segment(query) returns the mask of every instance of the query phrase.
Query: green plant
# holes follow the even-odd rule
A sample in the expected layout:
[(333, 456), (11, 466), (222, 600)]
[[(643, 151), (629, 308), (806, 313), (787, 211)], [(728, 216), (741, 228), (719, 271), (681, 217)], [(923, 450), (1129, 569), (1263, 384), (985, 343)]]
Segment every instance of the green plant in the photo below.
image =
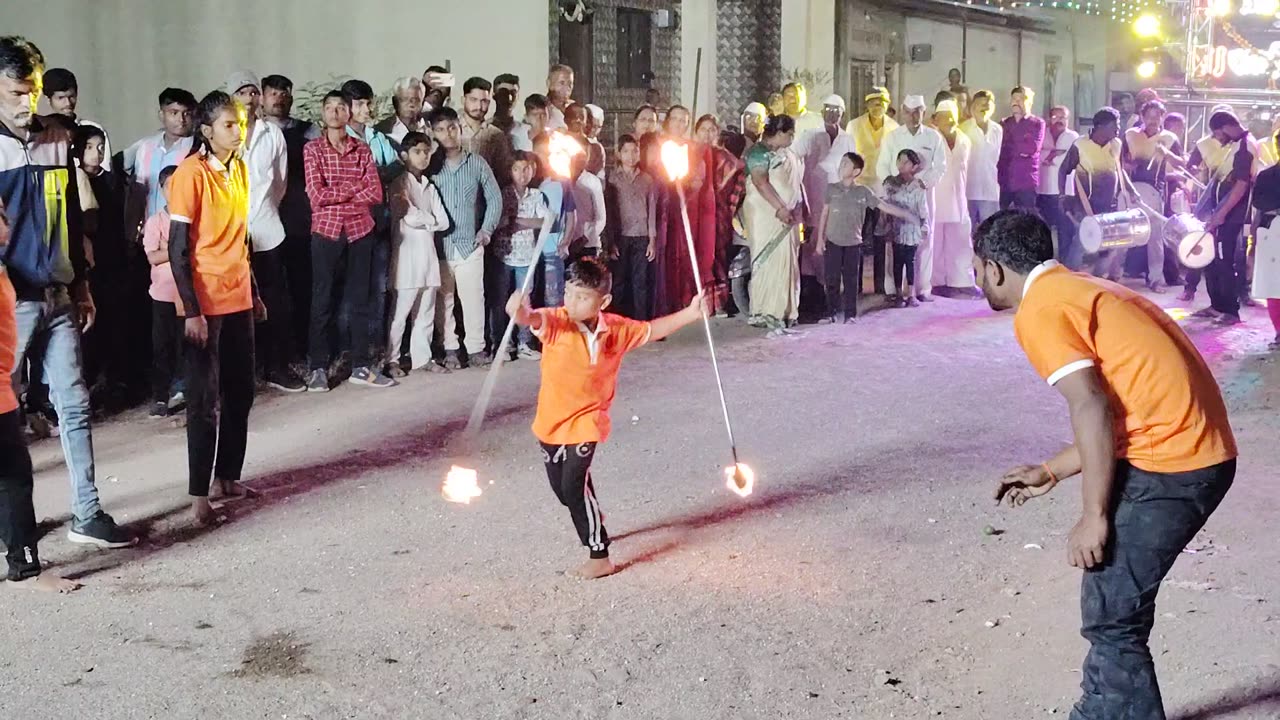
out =
[(831, 87), (833, 82), (833, 74), (825, 70), (813, 70), (806, 68), (787, 68), (783, 67), (781, 72), (784, 83), (801, 83), (809, 92), (818, 89), (827, 89)]
[[(299, 118), (318, 123), (322, 121), (322, 108), (324, 96), (333, 90), (341, 88), (342, 84), (353, 78), (345, 76), (330, 76), (328, 80), (307, 82), (300, 85), (295, 85), (293, 115)], [(389, 116), (393, 113), (392, 94), (388, 91), (376, 95), (373, 104), (373, 112), (375, 121)]]

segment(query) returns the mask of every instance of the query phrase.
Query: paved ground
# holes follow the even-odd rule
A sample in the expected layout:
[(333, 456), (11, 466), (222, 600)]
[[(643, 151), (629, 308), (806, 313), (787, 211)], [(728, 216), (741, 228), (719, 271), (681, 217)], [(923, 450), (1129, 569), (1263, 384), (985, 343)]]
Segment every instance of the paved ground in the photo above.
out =
[[(395, 391), (340, 389), (326, 396), (263, 397), (253, 413), (247, 479), (267, 497), (227, 507), (232, 522), (205, 534), (186, 526), (183, 430), (138, 414), (97, 428), (99, 482), (107, 509), (150, 535), (139, 549), (89, 552), (66, 543), (61, 525), (44, 542), (45, 559), (82, 576), (87, 588), (69, 597), (1, 594), (0, 717), (191, 718), (948, 718), (1009, 720), (1067, 714), (1076, 695), (1084, 643), (1078, 636), (1077, 573), (1065, 564), (1064, 541), (1079, 505), (1073, 483), (1021, 511), (996, 510), (989, 499), (995, 478), (1011, 464), (1044, 458), (1070, 437), (1064, 403), (1035, 377), (1013, 344), (1010, 317), (990, 314), (984, 303), (943, 300), (921, 309), (876, 312), (855, 326), (811, 328), (802, 338), (769, 341), (730, 320), (716, 325), (741, 448), (761, 477), (757, 493), (744, 502), (724, 489), (718, 471), (728, 458), (705, 349), (695, 328), (628, 360), (614, 412), (617, 432), (597, 460), (596, 478), (623, 573), (600, 582), (576, 582), (559, 573), (582, 558), (567, 517), (548, 490), (529, 426), (537, 366), (525, 360), (506, 369), (475, 465), (489, 486), (470, 507), (444, 503), (438, 489), (450, 461), (446, 442), (461, 428), (483, 374), (412, 377)], [(1280, 718), (1280, 546), (1277, 542), (1280, 363), (1264, 353), (1266, 320), (1253, 310), (1247, 325), (1225, 331), (1189, 325), (1227, 390), (1243, 455), (1236, 487), (1166, 583), (1153, 644), (1172, 718)], [(35, 446), (38, 514), (64, 523), (68, 494), (57, 444)]]

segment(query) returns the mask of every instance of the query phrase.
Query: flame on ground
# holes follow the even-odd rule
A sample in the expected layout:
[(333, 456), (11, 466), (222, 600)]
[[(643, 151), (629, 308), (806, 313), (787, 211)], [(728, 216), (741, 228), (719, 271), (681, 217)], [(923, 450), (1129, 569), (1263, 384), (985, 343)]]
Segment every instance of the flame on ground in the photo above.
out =
[(453, 465), (449, 471), (442, 487), (442, 495), (445, 500), (456, 503), (469, 504), (471, 500), (480, 496), (482, 491), (478, 484), (478, 476), (476, 470)]
[(660, 149), (661, 162), (669, 178), (674, 182), (687, 176), (689, 172), (689, 154), (688, 145), (671, 140), (667, 140), (662, 145)]
[(743, 463), (738, 463), (734, 466), (725, 467), (726, 485), (731, 491), (744, 498), (752, 494), (755, 479), (753, 470), (747, 465)]

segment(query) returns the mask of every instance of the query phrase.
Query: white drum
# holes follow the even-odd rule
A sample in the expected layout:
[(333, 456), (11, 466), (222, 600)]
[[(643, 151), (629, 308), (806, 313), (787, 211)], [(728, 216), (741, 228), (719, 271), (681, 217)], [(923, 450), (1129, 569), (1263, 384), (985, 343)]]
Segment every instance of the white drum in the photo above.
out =
[(1197, 270), (1205, 268), (1215, 259), (1216, 251), (1214, 235), (1204, 229), (1188, 233), (1179, 241), (1178, 250), (1178, 256), (1181, 263), (1189, 269)]
[(1252, 292), (1254, 297), (1260, 299), (1280, 298), (1280, 220), (1272, 219), (1272, 227), (1260, 227), (1255, 239), (1256, 247)]
[(1089, 216), (1081, 221), (1078, 235), (1081, 246), (1086, 254), (1095, 254), (1103, 250), (1144, 246), (1149, 240), (1151, 233), (1151, 223), (1146, 213), (1139, 209), (1134, 209)]
[(1204, 223), (1192, 214), (1188, 213), (1176, 214), (1167, 221), (1164, 227), (1164, 234), (1166, 241), (1175, 244), (1181, 243), (1182, 239), (1191, 233), (1200, 233), (1204, 231)]

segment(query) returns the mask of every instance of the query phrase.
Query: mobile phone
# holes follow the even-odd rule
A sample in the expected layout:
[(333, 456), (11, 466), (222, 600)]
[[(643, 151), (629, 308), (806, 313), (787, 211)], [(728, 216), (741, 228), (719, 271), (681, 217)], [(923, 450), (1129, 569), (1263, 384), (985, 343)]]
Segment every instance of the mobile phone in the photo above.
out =
[(428, 74), (428, 84), (433, 87), (446, 88), (452, 88), (455, 84), (455, 76), (451, 73), (442, 73), (434, 72)]

